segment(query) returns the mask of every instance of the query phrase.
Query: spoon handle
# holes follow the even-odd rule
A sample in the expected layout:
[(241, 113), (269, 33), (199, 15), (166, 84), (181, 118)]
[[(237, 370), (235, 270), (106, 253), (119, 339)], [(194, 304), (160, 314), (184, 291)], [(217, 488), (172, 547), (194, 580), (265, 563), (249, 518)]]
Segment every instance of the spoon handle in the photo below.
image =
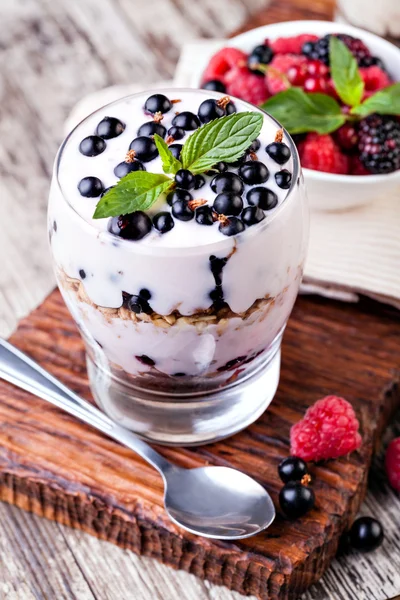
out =
[(0, 339), (0, 378), (5, 380), (49, 402), (97, 429), (136, 452), (163, 475), (163, 471), (173, 466), (146, 443), (129, 430), (115, 423), (103, 413), (88, 402), (84, 400), (22, 352), (4, 340)]

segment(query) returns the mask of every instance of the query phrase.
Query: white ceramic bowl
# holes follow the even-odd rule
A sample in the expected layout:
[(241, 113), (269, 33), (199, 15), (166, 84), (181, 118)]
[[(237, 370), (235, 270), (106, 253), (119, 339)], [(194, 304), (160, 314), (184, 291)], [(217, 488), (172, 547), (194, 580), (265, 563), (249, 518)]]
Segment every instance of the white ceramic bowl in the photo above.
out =
[[(321, 210), (342, 210), (366, 204), (395, 191), (396, 187), (400, 187), (400, 170), (389, 174), (360, 176), (331, 174), (309, 169), (303, 169), (311, 208)], [(370, 49), (372, 53), (382, 58), (393, 80), (400, 81), (400, 49), (380, 37), (361, 29), (345, 24), (321, 21), (291, 21), (262, 26), (222, 42), (220, 46), (232, 46), (248, 52), (255, 46), (261, 44), (266, 37), (272, 39), (307, 33), (323, 36), (328, 33), (346, 33), (363, 40)], [(204, 59), (204, 63), (198, 62), (193, 70), (191, 84), (194, 88), (200, 86), (203, 72), (207, 65), (209, 58), (208, 54)]]

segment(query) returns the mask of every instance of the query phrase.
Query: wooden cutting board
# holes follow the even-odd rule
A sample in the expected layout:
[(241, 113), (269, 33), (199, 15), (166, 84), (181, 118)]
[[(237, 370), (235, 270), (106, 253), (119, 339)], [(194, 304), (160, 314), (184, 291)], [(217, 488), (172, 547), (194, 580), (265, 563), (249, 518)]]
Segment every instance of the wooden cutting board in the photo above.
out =
[[(343, 395), (353, 403), (361, 423), (363, 443), (359, 453), (312, 468), (316, 501), (316, 508), (301, 520), (287, 521), (280, 515), (265, 533), (237, 543), (210, 541), (182, 531), (168, 520), (162, 508), (162, 482), (157, 473), (131, 452), (46, 403), (4, 382), (0, 382), (0, 498), (29, 511), (80, 529), (138, 553), (153, 557), (175, 568), (182, 569), (245, 594), (253, 594), (263, 599), (294, 598), (322, 575), (336, 551), (340, 535), (353, 519), (364, 496), (371, 457), (380, 435), (400, 401), (399, 387), (400, 325), (395, 312), (369, 302), (359, 305), (346, 305), (323, 300), (302, 297), (298, 301), (284, 337), (282, 377), (277, 396), (266, 413), (250, 428), (225, 441), (197, 448), (159, 448), (160, 452), (180, 465), (190, 467), (212, 464), (236, 467), (256, 478), (271, 493), (275, 506), (281, 484), (277, 475), (277, 465), (289, 452), (289, 428), (316, 399), (330, 393)], [(83, 344), (57, 290), (39, 308), (21, 322), (11, 341), (81, 395), (90, 399), (85, 369)]]
[[(318, 397), (331, 393), (341, 394), (353, 403), (361, 423), (363, 447), (350, 457), (315, 466), (312, 471), (317, 502), (314, 510), (301, 520), (289, 522), (279, 514), (273, 525), (264, 533), (239, 543), (214, 542), (193, 536), (180, 530), (167, 519), (162, 507), (162, 483), (159, 475), (131, 452), (42, 401), (0, 381), (0, 498), (32, 512), (80, 529), (121, 546), (240, 592), (272, 600), (295, 598), (322, 575), (336, 551), (341, 533), (352, 521), (363, 498), (371, 456), (383, 429), (400, 402), (399, 386), (400, 324), (396, 312), (369, 302), (356, 306), (339, 304), (319, 299), (301, 298), (297, 303), (284, 338), (282, 377), (277, 396), (266, 413), (250, 428), (228, 440), (195, 449), (159, 448), (162, 454), (181, 465), (191, 467), (212, 464), (237, 467), (254, 477), (269, 490), (276, 505), (281, 484), (277, 475), (277, 465), (289, 452), (289, 429)], [(22, 322), (10, 340), (84, 397), (91, 399), (86, 377), (83, 345), (59, 294), (56, 290), (42, 305)], [(305, 18), (332, 18), (333, 0), (289, 0), (275, 0), (266, 10), (246, 25), (244, 29), (275, 21)]]

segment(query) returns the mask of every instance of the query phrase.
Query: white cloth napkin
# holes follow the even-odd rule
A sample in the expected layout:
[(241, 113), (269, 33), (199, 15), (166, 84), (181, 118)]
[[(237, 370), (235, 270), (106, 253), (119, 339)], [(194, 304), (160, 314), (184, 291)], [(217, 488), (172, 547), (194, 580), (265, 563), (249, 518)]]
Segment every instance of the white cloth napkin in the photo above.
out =
[[(396, 194), (382, 198), (374, 203), (363, 207), (343, 212), (311, 212), (310, 243), (301, 292), (306, 293), (316, 293), (323, 296), (350, 302), (357, 302), (360, 294), (365, 295), (400, 308), (400, 189)], [(145, 88), (180, 87), (192, 87), (193, 73), (199, 63), (204, 64), (205, 55), (211, 56), (224, 42), (220, 40), (206, 40), (184, 45), (174, 80), (147, 84)], [(120, 97), (143, 90), (145, 86), (131, 85), (107, 88), (85, 98), (75, 107), (66, 123), (66, 130), (70, 131), (81, 119), (94, 110)]]

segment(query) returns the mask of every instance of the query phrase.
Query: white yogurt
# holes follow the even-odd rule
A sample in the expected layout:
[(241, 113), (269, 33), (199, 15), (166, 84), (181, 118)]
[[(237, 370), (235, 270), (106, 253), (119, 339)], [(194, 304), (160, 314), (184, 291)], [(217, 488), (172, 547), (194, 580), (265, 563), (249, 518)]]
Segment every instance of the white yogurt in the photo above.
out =
[[(181, 372), (192, 376), (212, 372), (234, 358), (268, 348), (287, 321), (297, 293), (307, 244), (308, 220), (302, 179), (293, 157), (283, 166), (278, 165), (265, 152), (266, 145), (274, 141), (279, 125), (263, 112), (264, 122), (259, 138), (261, 145), (257, 158), (268, 166), (271, 175), (265, 185), (278, 195), (278, 204), (262, 222), (233, 237), (226, 237), (218, 229), (218, 222), (211, 226), (200, 225), (195, 220), (184, 222), (176, 220), (172, 230), (162, 235), (155, 230), (138, 242), (118, 238), (107, 231), (108, 219), (92, 220), (98, 199), (81, 197), (77, 185), (84, 176), (97, 176), (106, 188), (117, 183), (113, 168), (124, 159), (130, 143), (137, 135), (138, 128), (152, 117), (144, 115), (143, 108), (150, 92), (122, 99), (101, 109), (82, 122), (67, 139), (56, 163), (49, 204), (49, 225), (52, 251), (57, 271), (81, 281), (89, 298), (96, 305), (118, 309), (122, 303), (122, 292), (134, 295), (145, 289), (151, 292), (150, 306), (157, 313), (165, 316), (176, 310), (182, 315), (193, 315), (212, 306), (211, 292), (216, 286), (210, 267), (210, 255), (222, 258), (230, 256), (222, 272), (222, 284), (225, 301), (237, 316), (223, 329), (213, 323), (200, 332), (193, 326), (162, 329), (149, 322), (139, 324), (115, 318), (107, 318), (96, 308), (78, 301), (71, 292), (65, 292), (69, 308), (88, 337), (100, 342), (107, 359), (134, 375), (144, 370), (133, 357), (140, 355), (151, 356), (160, 372), (170, 374)], [(78, 151), (81, 139), (94, 134), (97, 124), (106, 116), (119, 118), (126, 126), (124, 133), (106, 142), (106, 151), (95, 157), (85, 157)], [(169, 129), (175, 110), (196, 112), (201, 102), (209, 97), (219, 98), (223, 95), (203, 90), (156, 90), (172, 99), (181, 99), (164, 117), (162, 124)], [(239, 315), (249, 309), (255, 301), (267, 297), (280, 299), (272, 308), (245, 321)], [(291, 191), (279, 189), (273, 175), (283, 167), (295, 174)], [(191, 191), (194, 198), (205, 198), (211, 205), (216, 195), (209, 186), (212, 177), (206, 177), (207, 184), (197, 191)], [(162, 172), (161, 161), (157, 158), (144, 164), (148, 172)], [(149, 211), (150, 215), (170, 208), (162, 197)], [(237, 111), (259, 111), (255, 107), (234, 98)], [(295, 154), (294, 146), (289, 139), (284, 139)], [(242, 198), (246, 204), (247, 185)], [(180, 145), (186, 140), (176, 140)]]

